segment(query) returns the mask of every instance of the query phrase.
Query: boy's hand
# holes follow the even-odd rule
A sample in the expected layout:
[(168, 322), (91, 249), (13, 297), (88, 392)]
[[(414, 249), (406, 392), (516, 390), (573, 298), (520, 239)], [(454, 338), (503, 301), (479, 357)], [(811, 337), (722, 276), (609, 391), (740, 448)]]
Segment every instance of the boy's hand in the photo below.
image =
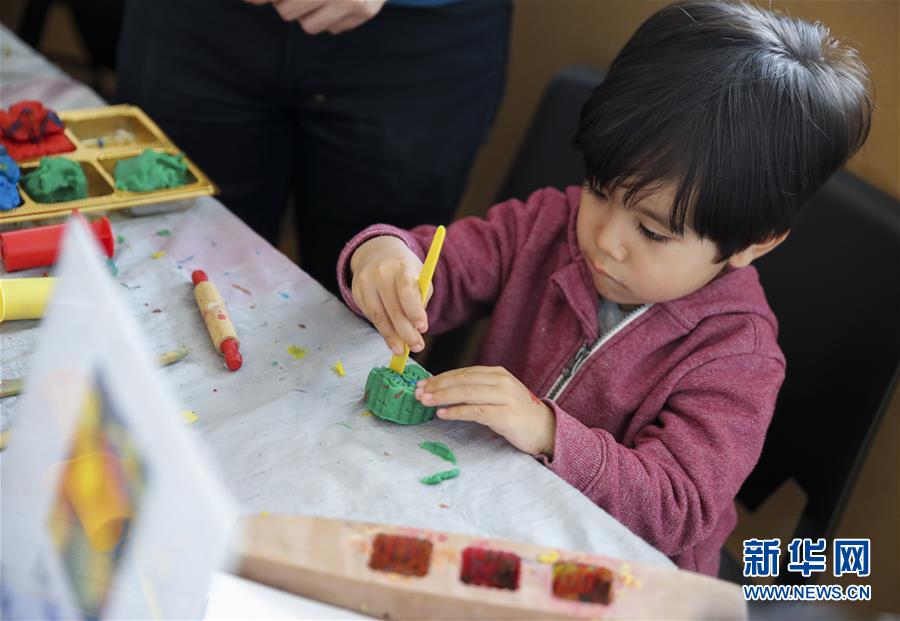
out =
[(428, 406), (438, 406), (437, 417), (447, 420), (465, 420), (477, 422), (490, 428), (522, 451), (533, 455), (544, 454), (552, 457), (555, 438), (555, 416), (552, 410), (503, 367), (489, 367), (477, 366), (450, 371), (418, 382), (415, 394), (420, 402)]
[[(427, 331), (428, 326), (427, 317), (418, 284), (418, 277), (423, 264), (401, 239), (391, 236), (382, 236), (370, 239), (358, 247), (350, 259), (350, 267), (353, 274), (351, 290), (354, 301), (385, 339), (390, 349), (397, 355), (402, 355), (404, 342), (412, 351), (419, 352), (425, 347), (421, 334)], [(428, 295), (429, 299), (433, 289), (430, 285)]]

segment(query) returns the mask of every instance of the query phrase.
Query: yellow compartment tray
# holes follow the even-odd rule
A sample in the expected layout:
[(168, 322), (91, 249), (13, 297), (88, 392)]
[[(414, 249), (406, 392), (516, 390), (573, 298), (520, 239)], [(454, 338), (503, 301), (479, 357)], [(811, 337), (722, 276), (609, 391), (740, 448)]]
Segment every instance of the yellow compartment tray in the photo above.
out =
[[(130, 192), (116, 188), (114, 177), (115, 166), (118, 161), (137, 156), (148, 148), (175, 155), (181, 151), (140, 108), (130, 105), (118, 105), (68, 111), (57, 114), (65, 125), (64, 135), (75, 145), (75, 150), (51, 155), (46, 157), (64, 157), (80, 164), (87, 178), (88, 198), (63, 202), (41, 203), (32, 200), (19, 182), (18, 189), (23, 204), (13, 209), (0, 212), (0, 224), (46, 219), (68, 215), (74, 209), (84, 212), (104, 211), (186, 200), (217, 193), (218, 189), (189, 158), (185, 157), (189, 180), (182, 186), (145, 192)], [(40, 158), (18, 161), (23, 177), (38, 167)]]

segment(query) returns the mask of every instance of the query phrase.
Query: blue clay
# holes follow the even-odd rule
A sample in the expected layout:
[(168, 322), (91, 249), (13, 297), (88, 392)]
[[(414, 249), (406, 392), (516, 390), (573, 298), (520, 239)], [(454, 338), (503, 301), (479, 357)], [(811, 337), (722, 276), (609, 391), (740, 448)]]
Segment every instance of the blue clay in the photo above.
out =
[(5, 211), (13, 209), (20, 205), (21, 200), (16, 186), (20, 177), (20, 170), (17, 164), (9, 155), (5, 147), (0, 144), (0, 211)]

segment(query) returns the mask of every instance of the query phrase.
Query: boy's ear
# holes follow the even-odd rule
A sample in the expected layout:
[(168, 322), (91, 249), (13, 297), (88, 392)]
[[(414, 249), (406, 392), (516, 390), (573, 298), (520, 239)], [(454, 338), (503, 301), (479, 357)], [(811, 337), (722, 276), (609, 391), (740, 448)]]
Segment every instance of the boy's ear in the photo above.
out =
[(748, 265), (758, 258), (766, 254), (782, 243), (791, 231), (787, 231), (764, 242), (752, 245), (734, 254), (726, 260), (731, 267), (737, 268), (744, 267)]

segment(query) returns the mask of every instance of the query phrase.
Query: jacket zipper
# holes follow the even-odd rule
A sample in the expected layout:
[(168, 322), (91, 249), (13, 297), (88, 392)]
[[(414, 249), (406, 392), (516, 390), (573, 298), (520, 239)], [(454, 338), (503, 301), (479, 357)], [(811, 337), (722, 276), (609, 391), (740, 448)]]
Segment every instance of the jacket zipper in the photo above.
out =
[(610, 331), (597, 340), (593, 344), (585, 343), (578, 349), (570, 362), (563, 370), (548, 392), (546, 398), (552, 400), (556, 400), (569, 384), (571, 380), (587, 360), (607, 342), (629, 324), (649, 309), (653, 304), (646, 304), (634, 310), (624, 318)]

